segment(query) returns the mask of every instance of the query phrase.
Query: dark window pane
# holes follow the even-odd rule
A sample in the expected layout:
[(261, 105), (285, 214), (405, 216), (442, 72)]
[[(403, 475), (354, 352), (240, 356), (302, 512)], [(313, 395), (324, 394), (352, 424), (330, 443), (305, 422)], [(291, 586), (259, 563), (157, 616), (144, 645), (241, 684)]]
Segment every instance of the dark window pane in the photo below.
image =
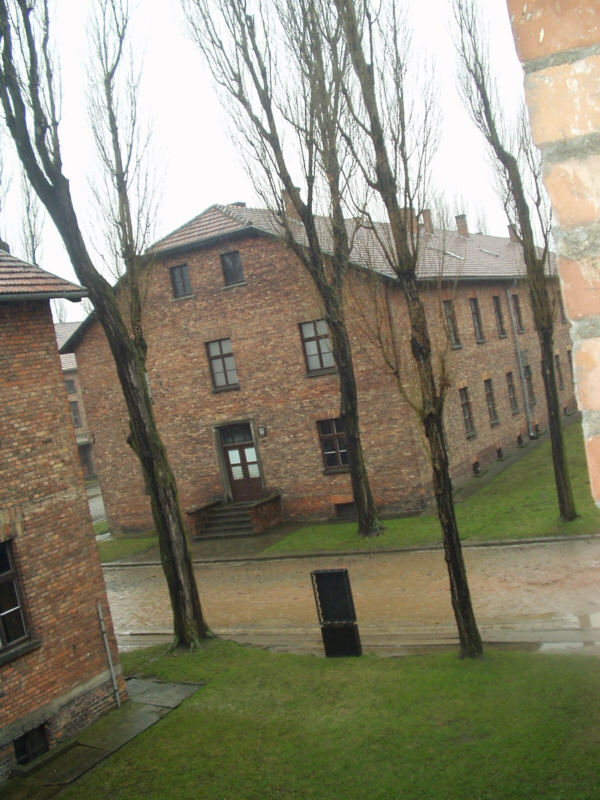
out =
[(191, 294), (191, 287), (187, 265), (181, 265), (176, 267), (171, 268), (170, 272), (173, 294), (175, 298), (186, 296)]
[(0, 614), (8, 611), (18, 606), (18, 600), (15, 586), (13, 580), (6, 580), (0, 584)]
[(9, 572), (11, 568), (10, 563), (8, 552), (8, 547), (6, 542), (0, 544), (0, 575)]
[(229, 285), (242, 282), (243, 280), (243, 273), (239, 251), (235, 251), (229, 253), (221, 254), (221, 261), (225, 285)]
[(26, 631), (20, 608), (17, 608), (12, 611), (0, 617), (2, 626), (3, 625), (7, 644), (18, 640), (25, 637)]

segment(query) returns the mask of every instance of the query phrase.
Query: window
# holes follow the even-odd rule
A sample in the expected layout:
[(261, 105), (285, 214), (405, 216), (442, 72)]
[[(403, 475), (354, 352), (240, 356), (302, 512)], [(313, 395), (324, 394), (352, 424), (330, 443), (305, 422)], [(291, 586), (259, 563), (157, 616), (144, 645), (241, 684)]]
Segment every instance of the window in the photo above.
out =
[(557, 297), (559, 313), (560, 315), (560, 320), (563, 324), (567, 322), (567, 318), (565, 312), (562, 297), (559, 290), (556, 296)]
[(520, 333), (524, 332), (523, 320), (522, 318), (519, 295), (513, 294), (511, 297), (514, 316), (515, 322), (517, 327), (517, 331)]
[(0, 650), (27, 638), (27, 633), (18, 584), (12, 554), (10, 541), (0, 542)]
[(300, 329), (305, 358), (308, 372), (317, 372), (334, 368), (335, 364), (332, 354), (328, 327), (325, 320), (317, 320), (300, 324)]
[(220, 255), (225, 287), (226, 286), (242, 283), (244, 280), (240, 255), (239, 251), (228, 252)]
[(451, 346), (455, 348), (461, 347), (457, 324), (456, 317), (452, 300), (443, 300), (443, 312), (446, 325)]
[(29, 763), (48, 751), (49, 747), (45, 726), (42, 725), (27, 732), (13, 741), (14, 750), (17, 763), (22, 765)]
[(75, 381), (71, 380), (65, 380), (65, 385), (67, 393), (71, 394), (76, 393)]
[(477, 298), (470, 298), (469, 302), (471, 310), (475, 337), (477, 342), (480, 343), (484, 341), (484, 337), (482, 327), (480, 310), (478, 300)]
[(504, 322), (501, 301), (500, 296), (493, 296), (493, 304), (497, 328), (498, 336), (500, 338), (504, 338), (507, 334), (504, 326)]
[(564, 389), (564, 384), (559, 353), (554, 355), (555, 366), (555, 370), (558, 386), (560, 390)]
[(188, 269), (187, 265), (185, 264), (171, 268), (170, 273), (173, 293), (173, 297), (176, 298), (190, 296), (192, 293)]
[(70, 401), (69, 405), (73, 423), (74, 427), (81, 427), (82, 424), (80, 415), (79, 406), (77, 401)]
[(336, 418), (317, 422), (325, 468), (330, 470), (348, 467), (348, 456), (346, 446), (346, 441), (343, 422), (340, 418)]
[(487, 406), (489, 415), (490, 422), (493, 426), (498, 423), (498, 416), (496, 408), (495, 399), (493, 388), (492, 379), (486, 379), (484, 382), (484, 386)]
[(459, 389), (459, 394), (465, 429), (465, 432), (468, 438), (472, 438), (476, 434), (471, 404), (467, 387)]
[(238, 383), (238, 378), (230, 339), (223, 339), (207, 343), (207, 350), (213, 383), (215, 389), (221, 389), (231, 387), (237, 387)]
[(569, 368), (571, 380), (573, 383), (574, 378), (572, 352), (571, 350), (567, 350), (567, 357)]
[(528, 397), (530, 407), (536, 404), (536, 400), (534, 391), (532, 374), (530, 364), (523, 367), (524, 376)]
[(512, 372), (508, 372), (506, 375), (507, 387), (510, 405), (512, 413), (515, 414), (519, 411), (517, 399)]

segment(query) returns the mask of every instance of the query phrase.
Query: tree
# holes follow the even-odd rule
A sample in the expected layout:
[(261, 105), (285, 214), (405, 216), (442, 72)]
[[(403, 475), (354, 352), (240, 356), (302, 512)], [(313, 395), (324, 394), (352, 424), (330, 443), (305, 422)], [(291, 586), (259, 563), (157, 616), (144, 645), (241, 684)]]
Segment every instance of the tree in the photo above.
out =
[(358, 86), (354, 93), (348, 88), (346, 94), (354, 97), (353, 113), (357, 121), (356, 130), (362, 132), (365, 144), (357, 143), (353, 148), (363, 175), (383, 205), (389, 223), (390, 241), (381, 243), (388, 263), (397, 277), (406, 301), (410, 328), (410, 344), (420, 392), (419, 417), (428, 443), (435, 499), (443, 536), (445, 558), (449, 575), (451, 599), (459, 636), (461, 657), (479, 657), (482, 652), (482, 645), (473, 610), (455, 513), (443, 419), (444, 404), (449, 382), (443, 363), (440, 375), (435, 377), (431, 341), (418, 281), (420, 230), (418, 222), (424, 207), (430, 160), (436, 134), (435, 108), (431, 92), (422, 91), (418, 107), (409, 103), (406, 24), (399, 14), (397, 3), (392, 0), (376, 16), (367, 0), (334, 0), (339, 20), (344, 32)]
[[(99, 98), (108, 137), (103, 159), (114, 197), (116, 231), (126, 274), (117, 291), (95, 267), (83, 237), (63, 167), (59, 136), (59, 122), (50, 45), (50, 22), (47, 0), (0, 0), (0, 94), (5, 121), (28, 179), (58, 229), (78, 279), (87, 289), (111, 350), (128, 411), (130, 428), (129, 441), (140, 461), (150, 498), (174, 619), (175, 644), (192, 647), (208, 634), (200, 604), (175, 482), (154, 417), (145, 367), (147, 348), (143, 332), (138, 278), (146, 266), (146, 258), (137, 248), (130, 201), (132, 163), (126, 146), (123, 150), (114, 91), (116, 78), (126, 40), (128, 17), (127, 0), (104, 0), (99, 11), (106, 25), (98, 31), (95, 43), (101, 69), (99, 80), (104, 94)], [(124, 297), (124, 284), (127, 289), (127, 302)]]
[[(460, 86), (466, 106), (497, 163), (500, 186), (508, 219), (519, 239), (524, 260), (534, 322), (540, 346), (542, 376), (546, 401), (555, 480), (560, 517), (569, 522), (577, 517), (562, 434), (559, 398), (555, 373), (553, 335), (556, 310), (548, 288), (551, 223), (551, 216), (542, 184), (541, 159), (533, 144), (523, 103), (518, 120), (511, 132), (507, 126), (489, 64), (489, 56), (482, 35), (480, 22), (472, 0), (454, 0), (454, 11), (458, 29), (458, 51), (462, 69)], [(541, 247), (536, 246), (534, 219), (541, 238)]]
[[(273, 3), (253, 6), (246, 0), (182, 0), (191, 31), (215, 77), (229, 99), (229, 107), (246, 148), (264, 180), (259, 190), (282, 224), (286, 243), (309, 273), (322, 301), (340, 384), (340, 415), (344, 424), (352, 488), (361, 536), (375, 536), (381, 529), (367, 475), (360, 436), (358, 397), (344, 307), (344, 281), (350, 263), (351, 239), (344, 217), (344, 190), (349, 178), (344, 168), (345, 150), (339, 122), (346, 107), (340, 77), (346, 68), (347, 54), (341, 49), (323, 48), (323, 41), (339, 39), (339, 27), (325, 3), (317, 7), (311, 0)], [(301, 172), (308, 196), (303, 200), (294, 174)], [(318, 212), (319, 203), (330, 211), (325, 220)], [(296, 144), (296, 150), (285, 145), (290, 140)], [(275, 27), (279, 37), (272, 35)]]

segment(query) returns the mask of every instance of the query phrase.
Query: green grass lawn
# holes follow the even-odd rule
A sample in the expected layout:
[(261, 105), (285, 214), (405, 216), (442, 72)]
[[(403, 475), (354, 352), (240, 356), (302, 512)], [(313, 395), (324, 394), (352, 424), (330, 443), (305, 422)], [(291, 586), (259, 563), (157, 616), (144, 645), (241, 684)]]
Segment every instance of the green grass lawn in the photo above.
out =
[(126, 534), (115, 536), (109, 540), (96, 542), (101, 562), (105, 563), (136, 558), (155, 547), (158, 542), (157, 535), (152, 531), (136, 534)]
[(596, 657), (491, 651), (480, 661), (459, 661), (452, 653), (400, 658), (329, 659), (273, 653), (215, 640), (191, 654), (164, 654), (164, 646), (123, 655), (126, 672), (169, 681), (202, 681), (206, 684), (192, 697), (61, 794), (63, 798), (133, 800), (209, 798), (235, 800), (283, 798), (414, 800), (586, 800), (598, 798), (597, 754), (600, 743), (600, 672)]
[[(600, 533), (600, 511), (594, 504), (591, 497), (580, 422), (576, 421), (564, 429), (568, 460), (579, 519), (569, 523), (560, 521), (556, 497), (549, 439), (544, 441), (524, 454), (521, 458), (464, 500), (457, 494), (456, 512), (462, 541), (476, 542), (550, 536), (565, 536), (595, 533)], [(308, 525), (298, 529), (263, 552), (270, 554), (321, 551), (352, 550), (376, 550), (388, 548), (440, 544), (441, 536), (439, 521), (432, 514), (417, 517), (387, 520), (382, 535), (373, 539), (358, 537), (356, 523), (328, 523)]]

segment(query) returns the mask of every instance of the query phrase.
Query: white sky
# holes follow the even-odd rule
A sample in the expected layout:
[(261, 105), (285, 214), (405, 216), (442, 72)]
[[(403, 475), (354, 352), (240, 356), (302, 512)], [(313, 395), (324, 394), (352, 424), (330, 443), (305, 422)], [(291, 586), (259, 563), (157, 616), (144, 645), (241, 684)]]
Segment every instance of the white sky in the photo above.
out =
[[(157, 171), (163, 176), (159, 218), (156, 225), (157, 239), (190, 219), (214, 203), (247, 202), (248, 206), (258, 201), (227, 130), (227, 122), (197, 48), (187, 37), (178, 0), (138, 0), (134, 5), (133, 45), (137, 53), (144, 53), (143, 88), (143, 111), (152, 124)], [(442, 139), (435, 165), (435, 181), (451, 201), (459, 199), (452, 213), (467, 212), (471, 230), (476, 230), (476, 217), (481, 210), (485, 214), (489, 233), (506, 236), (506, 219), (497, 200), (481, 142), (462, 108), (455, 89), (455, 67), (448, 0), (406, 0), (414, 30), (414, 48), (434, 58), (444, 113)], [(61, 136), (65, 168), (85, 230), (93, 236), (95, 214), (87, 187), (89, 175), (95, 164), (95, 152), (88, 133), (85, 95), (87, 50), (86, 17), (93, 0), (59, 0), (55, 26), (61, 70), (63, 94)], [(514, 50), (505, 0), (479, 0), (485, 9), (490, 28), (492, 56), (501, 87), (508, 104), (521, 96), (523, 79), (521, 68)], [(20, 177), (14, 167), (4, 215), (0, 222), (0, 235), (10, 243), (13, 254), (22, 255), (20, 225)], [(39, 263), (48, 270), (75, 282), (75, 276), (50, 219), (45, 224)], [(83, 318), (81, 304), (67, 304), (69, 319)], [(0, 141), (8, 160), (12, 153), (12, 144), (6, 135)]]

